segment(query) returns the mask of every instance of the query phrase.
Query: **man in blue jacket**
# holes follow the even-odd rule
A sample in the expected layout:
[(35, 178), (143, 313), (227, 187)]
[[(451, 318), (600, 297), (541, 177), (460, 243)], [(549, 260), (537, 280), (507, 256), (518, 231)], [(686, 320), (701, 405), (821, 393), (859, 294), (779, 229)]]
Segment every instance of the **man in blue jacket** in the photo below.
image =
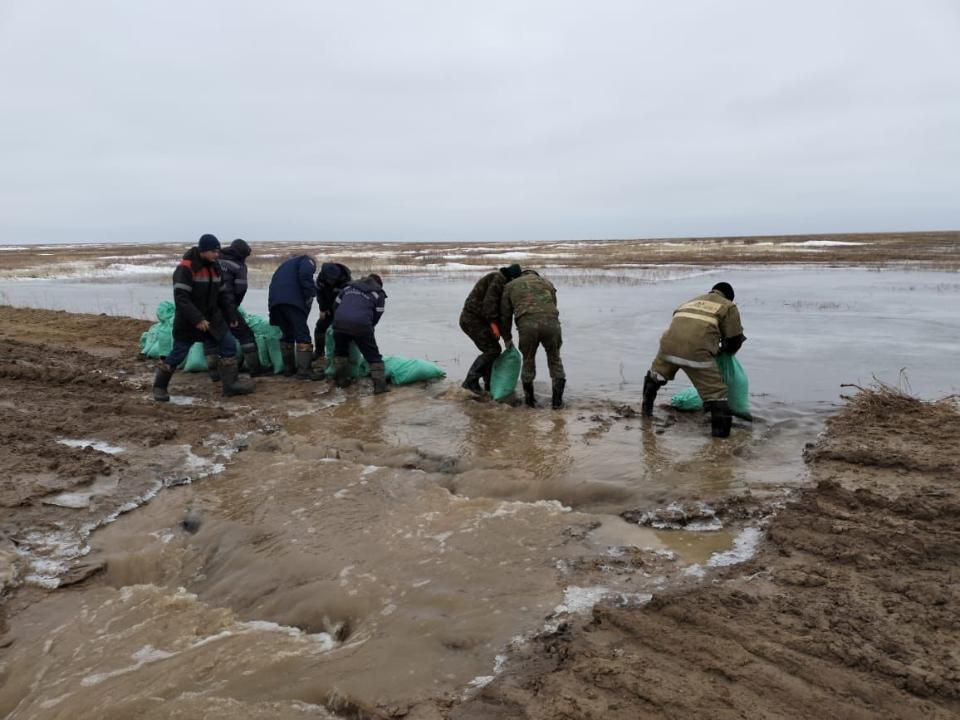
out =
[(316, 279), (317, 298), (319, 315), (314, 332), (314, 339), (315, 345), (314, 360), (323, 360), (325, 353), (325, 338), (327, 330), (332, 324), (336, 301), (340, 291), (352, 280), (351, 272), (348, 267), (339, 263), (327, 262), (322, 264)]
[(268, 303), (270, 323), (279, 327), (282, 331), (281, 352), (284, 363), (284, 374), (289, 377), (295, 375), (304, 380), (317, 380), (322, 378), (312, 371), (313, 353), (310, 331), (307, 321), (313, 299), (316, 294), (314, 275), (317, 263), (308, 255), (298, 255), (285, 260), (274, 273), (269, 286)]
[(334, 356), (333, 360), (334, 378), (338, 387), (346, 387), (352, 382), (349, 371), (349, 343), (354, 342), (369, 365), (376, 395), (387, 391), (384, 363), (376, 342), (374, 329), (385, 309), (386, 294), (383, 290), (383, 284), (379, 275), (371, 274), (361, 280), (349, 283), (341, 290), (336, 300), (336, 308), (333, 321), (334, 339)]

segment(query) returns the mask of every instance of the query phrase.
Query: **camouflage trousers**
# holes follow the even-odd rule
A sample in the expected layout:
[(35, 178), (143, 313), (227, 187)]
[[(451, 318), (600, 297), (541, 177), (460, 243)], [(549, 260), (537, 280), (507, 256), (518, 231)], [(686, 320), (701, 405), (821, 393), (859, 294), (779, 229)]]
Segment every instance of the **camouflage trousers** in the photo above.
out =
[(678, 370), (683, 370), (698, 392), (703, 401), (726, 400), (728, 393), (726, 385), (715, 363), (699, 363), (709, 366), (701, 367), (692, 367), (684, 365), (679, 365), (665, 358), (662, 353), (658, 353), (651, 367), (651, 372), (657, 379), (669, 381), (674, 379)]
[(500, 346), (499, 341), (494, 335), (487, 320), (468, 312), (462, 312), (459, 321), (460, 328), (474, 343), (484, 356), (489, 358), (491, 364), (500, 354)]
[(552, 379), (566, 378), (560, 355), (562, 340), (561, 326), (558, 318), (548, 315), (532, 315), (528, 314), (516, 319), (516, 325), (519, 335), (519, 349), (523, 358), (521, 377), (522, 382), (532, 382), (536, 375), (535, 357), (538, 348), (541, 344), (546, 352), (549, 374)]

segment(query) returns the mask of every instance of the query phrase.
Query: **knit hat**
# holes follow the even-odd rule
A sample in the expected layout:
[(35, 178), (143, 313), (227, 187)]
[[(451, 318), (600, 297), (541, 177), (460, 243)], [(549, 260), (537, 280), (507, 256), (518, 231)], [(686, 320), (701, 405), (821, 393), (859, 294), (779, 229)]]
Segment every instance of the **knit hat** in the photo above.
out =
[(216, 236), (209, 234), (203, 234), (198, 241), (198, 247), (201, 253), (213, 250), (220, 250), (220, 243)]
[(726, 282), (722, 282), (715, 284), (711, 290), (715, 290), (719, 292), (723, 295), (730, 301), (734, 301), (734, 290), (730, 284)]
[(239, 238), (232, 241), (229, 248), (238, 258), (243, 259), (250, 256), (251, 253), (251, 249), (248, 243), (242, 239)]
[(521, 274), (521, 268), (519, 264), (514, 263), (506, 267), (500, 268), (501, 273), (509, 280), (517, 279)]

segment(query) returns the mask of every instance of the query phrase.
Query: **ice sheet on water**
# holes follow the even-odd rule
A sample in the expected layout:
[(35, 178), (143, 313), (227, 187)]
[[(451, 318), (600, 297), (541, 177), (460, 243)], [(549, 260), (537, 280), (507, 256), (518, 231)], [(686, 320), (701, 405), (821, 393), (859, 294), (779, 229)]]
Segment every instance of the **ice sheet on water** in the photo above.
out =
[(763, 536), (762, 529), (755, 527), (749, 527), (742, 530), (734, 540), (733, 546), (730, 550), (712, 555), (707, 564), (711, 567), (723, 567), (738, 564), (746, 561), (754, 555)]
[(56, 441), (69, 447), (81, 448), (90, 447), (97, 451), (113, 455), (121, 453), (125, 451), (124, 447), (111, 445), (105, 441), (93, 439), (79, 439), (61, 438)]

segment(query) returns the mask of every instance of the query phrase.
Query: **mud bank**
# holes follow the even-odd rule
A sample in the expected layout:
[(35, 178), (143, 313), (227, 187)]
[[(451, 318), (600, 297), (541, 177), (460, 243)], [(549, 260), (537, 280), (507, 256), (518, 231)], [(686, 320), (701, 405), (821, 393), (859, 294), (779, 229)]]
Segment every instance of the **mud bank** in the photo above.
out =
[(925, 403), (889, 392), (865, 391), (829, 423), (824, 437), (809, 451), (814, 487), (803, 492), (774, 518), (756, 557), (727, 571), (720, 571), (702, 587), (656, 594), (646, 608), (625, 609), (601, 602), (589, 622), (565, 624), (510, 658), (505, 672), (468, 702), (447, 711), (450, 718), (638, 718), (735, 717), (954, 718), (960, 711), (960, 450), (960, 416), (956, 402)]
[[(840, 707), (849, 717), (936, 717), (956, 710), (957, 648), (957, 409), (885, 395), (862, 395), (814, 446), (823, 419), (758, 396), (756, 424), (737, 424), (729, 441), (712, 441), (701, 418), (659, 408), (653, 421), (641, 421), (629, 405), (572, 394), (564, 411), (532, 410), (476, 401), (453, 381), (411, 386), (373, 397), (366, 382), (342, 392), (326, 384), (265, 377), (253, 395), (225, 403), (205, 375), (177, 374), (170, 406), (150, 401), (151, 364), (135, 356), (136, 339), (146, 324), (132, 319), (0, 308), (0, 409), (3, 431), (0, 546), (0, 716), (15, 718), (319, 717), (386, 718), (817, 716)], [(800, 451), (810, 441), (808, 471)]]

